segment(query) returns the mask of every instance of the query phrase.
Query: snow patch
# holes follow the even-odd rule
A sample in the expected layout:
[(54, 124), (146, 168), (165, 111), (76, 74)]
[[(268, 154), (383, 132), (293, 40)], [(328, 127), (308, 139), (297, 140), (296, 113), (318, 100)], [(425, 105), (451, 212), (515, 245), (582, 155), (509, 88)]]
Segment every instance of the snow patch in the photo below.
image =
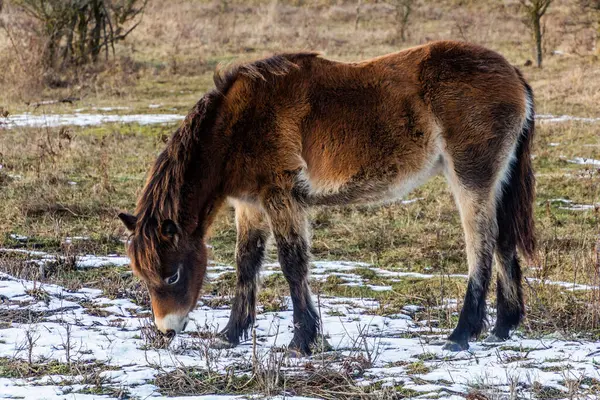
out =
[(592, 158), (575, 157), (575, 158), (568, 160), (566, 160), (570, 163), (585, 165), (600, 166), (600, 160), (590, 159)]
[[(13, 322), (5, 329), (0, 329), (0, 357), (27, 358), (27, 349), (23, 346), (27, 332), (36, 339), (32, 354), (35, 361), (42, 358), (66, 362), (65, 339), (69, 331), (71, 345), (70, 356), (82, 361), (93, 360), (109, 365), (115, 369), (103, 373), (113, 387), (126, 387), (132, 396), (142, 398), (158, 396), (157, 388), (152, 383), (158, 371), (156, 365), (166, 371), (179, 366), (205, 368), (209, 362), (212, 370), (224, 373), (232, 367), (238, 370), (244, 361), (250, 362), (255, 353), (259, 360), (270, 355), (276, 348), (287, 345), (293, 336), (293, 322), (290, 298), (286, 297), (283, 310), (278, 312), (259, 312), (255, 323), (256, 340), (244, 341), (234, 349), (214, 350), (205, 348), (207, 339), (198, 338), (223, 328), (227, 323), (230, 311), (228, 306), (212, 307), (214, 296), (204, 295), (190, 315), (192, 322), (167, 348), (155, 349), (141, 338), (140, 330), (146, 310), (126, 298), (114, 299), (105, 298), (100, 290), (83, 288), (72, 292), (60, 286), (18, 279), (0, 272), (0, 292), (7, 298), (0, 306), (1, 311), (34, 311), (43, 315), (26, 323)], [(323, 319), (323, 330), (329, 343), (341, 357), (355, 356), (368, 350), (373, 363), (365, 369), (361, 384), (380, 382), (387, 386), (399, 384), (421, 393), (421, 398), (463, 398), (477, 383), (491, 386), (496, 393), (509, 393), (511, 383), (517, 385), (523, 396), (531, 396), (533, 382), (563, 390), (564, 370), (569, 364), (577, 365), (577, 376), (597, 378), (597, 366), (600, 360), (598, 343), (583, 341), (572, 342), (558, 337), (538, 340), (516, 337), (498, 347), (472, 342), (470, 352), (452, 353), (441, 350), (447, 330), (435, 328), (435, 321), (415, 321), (412, 316), (423, 310), (421, 306), (406, 304), (400, 313), (389, 317), (378, 315), (383, 305), (373, 299), (323, 296), (315, 299)], [(47, 377), (27, 379), (0, 379), (0, 397), (14, 396), (57, 399), (70, 398), (85, 387), (77, 384), (63, 387)], [(356, 275), (351, 270), (369, 265), (362, 263), (323, 261), (314, 263), (314, 271), (323, 279), (332, 274)], [(307, 358), (289, 359), (285, 369), (303, 371)], [(402, 275), (398, 272), (371, 268), (378, 274), (393, 277), (407, 276), (429, 278), (427, 274)], [(32, 288), (44, 290), (50, 298), (39, 302), (29, 294)], [(212, 274), (234, 271), (231, 266), (219, 265), (210, 268)], [(425, 367), (422, 373), (411, 372), (406, 366), (419, 362)], [(239, 399), (241, 396), (200, 396), (199, 399)], [(265, 271), (272, 271), (278, 265), (270, 264)], [(456, 302), (447, 301), (445, 306), (456, 307)], [(550, 359), (558, 367), (548, 369)], [(91, 308), (103, 310), (106, 313), (90, 312)], [(312, 362), (315, 366), (320, 359), (318, 354)]]
[(564, 122), (575, 121), (589, 123), (596, 123), (600, 122), (600, 117), (585, 117), (566, 115), (562, 115), (558, 116), (550, 114), (537, 114), (536, 117), (537, 120), (543, 123), (560, 123)]
[[(76, 257), (76, 266), (81, 269), (111, 266), (125, 266), (130, 264), (130, 259), (127, 257), (115, 254), (110, 254), (105, 256), (85, 255), (80, 255)], [(36, 257), (31, 260), (33, 262), (41, 266), (45, 265), (45, 264), (61, 260), (63, 257), (57, 255), (53, 255), (46, 252), (23, 249), (0, 248), (0, 253), (21, 253)], [(84, 240), (88, 239), (84, 237), (66, 238), (65, 243), (71, 243), (73, 239), (76, 240)]]
[(81, 113), (69, 114), (57, 114), (35, 115), (28, 113), (23, 114), (9, 115), (0, 126), (0, 128), (33, 127), (82, 126), (99, 125), (107, 123), (119, 123), (124, 124), (137, 123), (141, 125), (160, 124), (178, 122), (184, 119), (184, 116), (176, 114), (136, 114), (128, 115), (106, 114), (85, 114)]
[(17, 241), (21, 242), (25, 242), (29, 239), (27, 236), (16, 234), (10, 234), (9, 237)]

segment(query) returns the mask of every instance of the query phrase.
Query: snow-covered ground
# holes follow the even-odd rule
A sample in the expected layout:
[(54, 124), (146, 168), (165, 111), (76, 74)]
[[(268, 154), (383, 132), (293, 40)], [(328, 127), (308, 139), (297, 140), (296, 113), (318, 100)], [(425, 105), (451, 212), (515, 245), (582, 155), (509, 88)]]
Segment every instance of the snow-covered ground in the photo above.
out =
[[(31, 127), (83, 126), (96, 125), (107, 123), (137, 123), (142, 125), (175, 122), (182, 120), (185, 116), (176, 114), (107, 114), (107, 112), (122, 110), (127, 110), (129, 107), (92, 107), (91, 111), (99, 111), (105, 113), (82, 113), (87, 109), (83, 108), (75, 109), (73, 114), (37, 114), (27, 113), (11, 115), (5, 118), (0, 118), (0, 128)], [(567, 115), (537, 114), (536, 119), (542, 123), (560, 123), (574, 121), (588, 123), (596, 123), (600, 122), (600, 117), (584, 117)], [(151, 104), (147, 106), (152, 109), (162, 108), (162, 104)]]
[(563, 115), (541, 114), (537, 114), (536, 117), (537, 120), (543, 123), (558, 123), (574, 121), (579, 122), (592, 123), (596, 123), (600, 122), (600, 117), (586, 117), (567, 115)]
[[(124, 256), (114, 254), (110, 254), (105, 256), (87, 255), (80, 255), (75, 258), (76, 267), (80, 269), (101, 267), (114, 266), (120, 266), (129, 265), (130, 259)], [(0, 253), (21, 253), (32, 257), (31, 261), (40, 265), (59, 260), (60, 256), (53, 255), (46, 252), (22, 249), (0, 248)], [(74, 239), (70, 238), (66, 238), (65, 243), (69, 243)]]
[(558, 203), (563, 204), (559, 208), (564, 210), (575, 211), (587, 211), (594, 210), (600, 207), (600, 203), (592, 204), (577, 204), (570, 200), (566, 199), (551, 199), (550, 202), (554, 203)]
[(574, 159), (570, 160), (568, 160), (568, 162), (576, 164), (585, 165), (596, 166), (600, 166), (600, 160), (590, 159), (592, 158), (575, 157)]
[[(0, 119), (0, 128), (31, 127), (83, 126), (98, 125), (109, 123), (137, 123), (141, 125), (157, 124), (173, 122), (177, 122), (183, 120), (184, 116), (176, 114), (131, 114), (127, 115), (109, 114), (93, 114), (76, 112), (72, 114), (45, 114), (39, 115), (29, 113), (10, 115), (6, 118)], [(104, 111), (111, 111), (119, 108), (103, 108), (97, 110)]]
[[(278, 312), (258, 312), (256, 327), (256, 349), (251, 339), (230, 350), (209, 349), (210, 339), (201, 339), (225, 326), (230, 310), (224, 306), (208, 306), (220, 303), (210, 296), (202, 297), (185, 332), (174, 339), (167, 348), (158, 349), (149, 345), (141, 331), (148, 322), (148, 312), (129, 299), (108, 299), (99, 289), (87, 288), (71, 291), (59, 286), (22, 280), (0, 273), (0, 322), (12, 319), (13, 323), (0, 325), (0, 356), (14, 359), (57, 360), (64, 363), (96, 361), (111, 367), (100, 373), (106, 387), (125, 388), (133, 398), (161, 398), (153, 380), (158, 374), (179, 367), (195, 367), (224, 372), (233, 366), (249, 365), (254, 353), (261, 360), (289, 343), (292, 336), (292, 315), (289, 297), (287, 310)], [(371, 358), (371, 363), (358, 380), (361, 385), (380, 381), (385, 385), (399, 385), (419, 393), (419, 398), (460, 398), (477, 387), (500, 394), (518, 391), (519, 396), (530, 397), (531, 391), (548, 388), (567, 397), (569, 381), (580, 381), (584, 385), (599, 381), (600, 345), (594, 342), (565, 340), (558, 335), (537, 340), (515, 337), (498, 347), (473, 342), (469, 352), (451, 353), (441, 350), (447, 332), (435, 328), (435, 322), (415, 318), (420, 306), (406, 306), (400, 313), (386, 317), (379, 315), (380, 304), (373, 299), (320, 296), (319, 303), (325, 335), (335, 354), (343, 359), (362, 354)], [(87, 388), (82, 378), (56, 375), (31, 378), (0, 378), (0, 398), (20, 397), (30, 399), (111, 398), (79, 393)], [(362, 263), (322, 261), (313, 263), (312, 277), (320, 280), (332, 275), (342, 278), (346, 285), (367, 285), (353, 270), (368, 266)], [(371, 268), (377, 275), (391, 279), (429, 279), (435, 276)], [(289, 358), (285, 367), (303, 371), (307, 361), (318, 366), (322, 356), (316, 354), (313, 359)], [(214, 265), (209, 272), (209, 279), (216, 280), (234, 268), (224, 265)], [(278, 264), (269, 264), (264, 267), (263, 276), (279, 273)], [(391, 286), (371, 286), (375, 290), (391, 290)], [(206, 396), (197, 398), (232, 399), (236, 396), (221, 397)]]

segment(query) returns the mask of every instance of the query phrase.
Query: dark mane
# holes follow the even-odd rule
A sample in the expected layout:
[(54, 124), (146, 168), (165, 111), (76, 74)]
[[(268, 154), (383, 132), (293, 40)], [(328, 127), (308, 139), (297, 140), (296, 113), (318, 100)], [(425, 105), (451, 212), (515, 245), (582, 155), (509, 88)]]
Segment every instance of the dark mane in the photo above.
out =
[(247, 77), (254, 81), (266, 81), (272, 77), (287, 75), (292, 70), (301, 68), (299, 63), (307, 59), (312, 59), (318, 56), (320, 53), (312, 52), (299, 52), (301, 53), (278, 54), (271, 57), (246, 63), (236, 64), (216, 70), (213, 79), (217, 90), (221, 93), (226, 94), (236, 80), (241, 76)]
[(179, 222), (180, 216), (180, 205), (182, 198), (182, 191), (187, 170), (204, 131), (209, 130), (214, 122), (222, 97), (221, 93), (213, 90), (202, 97), (190, 111), (180, 126), (171, 137), (166, 147), (157, 158), (149, 174), (148, 178), (138, 202), (135, 214), (139, 217), (135, 234), (132, 239), (130, 250), (135, 265), (139, 268), (139, 272), (151, 282), (158, 283), (161, 279), (157, 249), (165, 244), (160, 239), (160, 227), (163, 221), (168, 219)]

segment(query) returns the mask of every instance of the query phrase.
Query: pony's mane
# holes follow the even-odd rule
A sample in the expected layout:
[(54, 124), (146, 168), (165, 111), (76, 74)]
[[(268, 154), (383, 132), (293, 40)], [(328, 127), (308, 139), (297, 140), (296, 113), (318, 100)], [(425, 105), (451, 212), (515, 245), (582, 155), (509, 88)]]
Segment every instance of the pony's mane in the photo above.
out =
[(142, 275), (151, 283), (158, 284), (162, 279), (160, 272), (160, 262), (157, 251), (160, 247), (168, 244), (160, 238), (160, 229), (162, 222), (168, 219), (179, 222), (181, 197), (186, 173), (203, 131), (210, 128), (216, 117), (222, 94), (213, 90), (202, 97), (190, 111), (180, 126), (171, 137), (166, 147), (157, 158), (149, 174), (138, 203), (135, 213), (138, 219), (136, 231), (131, 240), (130, 251), (134, 264)]
[(293, 70), (299, 69), (302, 61), (308, 59), (312, 59), (320, 55), (316, 52), (301, 52), (297, 53), (279, 54), (271, 57), (250, 62), (238, 64), (233, 64), (223, 68), (217, 68), (213, 77), (213, 80), (218, 91), (225, 94), (239, 77), (246, 77), (253, 81), (263, 81), (267, 82), (271, 78), (286, 75)]
[(268, 81), (273, 78), (283, 76), (300, 67), (298, 63), (304, 59), (317, 57), (318, 53), (297, 53), (295, 54), (282, 54), (248, 63), (235, 65), (216, 71), (214, 77), (216, 89), (204, 95), (190, 111), (183, 122), (170, 139), (165, 149), (158, 157), (153, 166), (141, 195), (135, 212), (138, 222), (130, 246), (130, 253), (134, 265), (138, 271), (150, 284), (159, 285), (162, 281), (158, 249), (170, 245), (160, 237), (160, 228), (163, 221), (169, 219), (179, 223), (181, 195), (186, 172), (203, 132), (211, 129), (223, 98), (239, 77), (246, 77), (253, 81)]

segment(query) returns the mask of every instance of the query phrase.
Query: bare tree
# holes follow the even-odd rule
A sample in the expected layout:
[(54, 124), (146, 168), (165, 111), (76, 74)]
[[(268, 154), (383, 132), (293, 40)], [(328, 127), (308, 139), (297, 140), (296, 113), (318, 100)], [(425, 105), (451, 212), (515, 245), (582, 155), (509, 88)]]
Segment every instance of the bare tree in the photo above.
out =
[(356, 8), (355, 27), (355, 31), (358, 29), (360, 16), (360, 12), (362, 1), (363, 0), (358, 0)]
[(397, 36), (401, 39), (402, 43), (406, 41), (406, 32), (409, 24), (409, 20), (415, 6), (416, 0), (393, 0), (392, 4), (395, 8), (396, 14), (395, 13)]
[(579, 0), (579, 5), (585, 10), (589, 10), (594, 16), (595, 22), (596, 38), (595, 50), (597, 54), (600, 54), (600, 0)]
[(11, 1), (40, 23), (38, 33), (45, 41), (45, 48), (43, 56), (44, 63), (47, 68), (52, 68), (74, 64), (78, 65), (97, 62), (103, 50), (107, 59), (111, 49), (114, 56), (114, 43), (125, 39), (130, 32), (140, 23), (142, 14), (148, 0), (13, 0)]
[(542, 45), (544, 33), (542, 30), (541, 20), (553, 0), (519, 0), (526, 15), (526, 22), (528, 26), (532, 31), (534, 40), (535, 41), (537, 65), (540, 69), (542, 66)]

